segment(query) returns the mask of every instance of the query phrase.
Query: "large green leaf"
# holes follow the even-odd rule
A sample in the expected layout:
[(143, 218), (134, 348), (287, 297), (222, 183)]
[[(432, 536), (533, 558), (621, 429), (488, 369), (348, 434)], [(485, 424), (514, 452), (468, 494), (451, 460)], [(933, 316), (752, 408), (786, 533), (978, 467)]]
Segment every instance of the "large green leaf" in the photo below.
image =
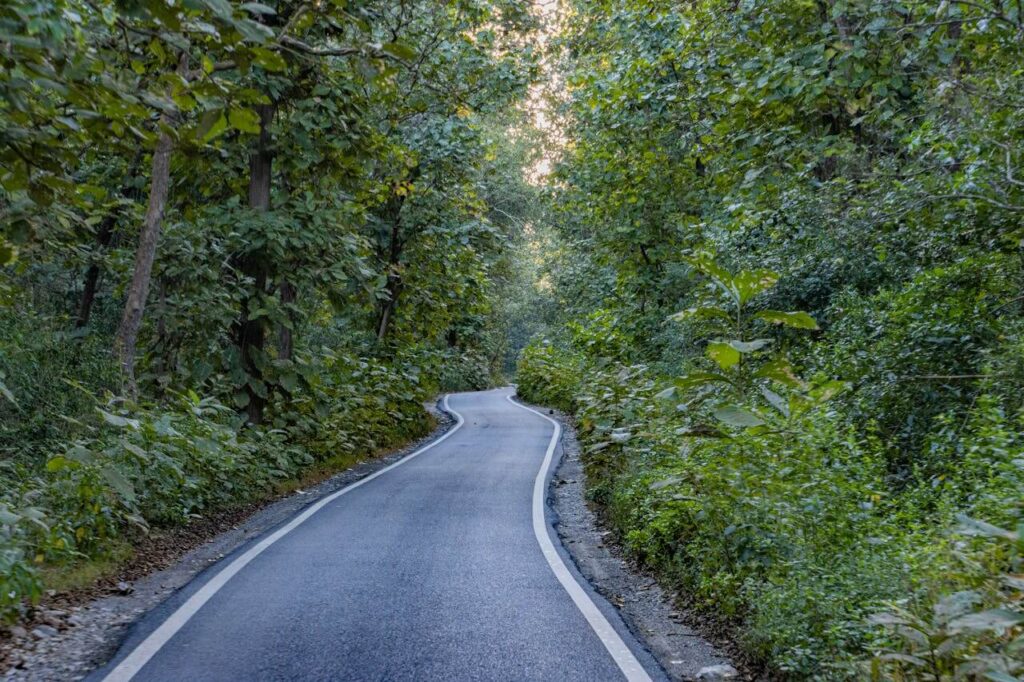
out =
[(762, 386), (760, 390), (762, 394), (769, 403), (785, 417), (790, 417), (790, 408), (788, 403), (783, 397), (766, 387)]
[(1024, 622), (1024, 614), (1004, 609), (993, 609), (962, 616), (951, 621), (946, 628), (952, 633), (988, 631), (1001, 632)]
[(795, 369), (790, 362), (785, 356), (778, 356), (767, 362), (763, 365), (755, 372), (755, 376), (770, 379), (778, 382), (790, 388), (800, 389), (804, 389), (807, 385), (796, 373)]
[(740, 361), (740, 351), (733, 347), (729, 342), (713, 341), (708, 344), (706, 351), (707, 356), (719, 365), (724, 371), (734, 366)]
[(762, 349), (772, 342), (770, 339), (756, 339), (750, 342), (746, 342), (739, 340), (729, 340), (728, 344), (733, 348), (741, 353), (751, 353)]
[(800, 329), (816, 330), (820, 328), (817, 323), (808, 313), (800, 311), (788, 312), (772, 310), (761, 311), (756, 313), (755, 317), (764, 321), (775, 324), (779, 324)]
[(138, 420), (132, 419), (113, 414), (97, 407), (97, 410), (100, 414), (105, 422), (113, 426), (120, 427), (130, 427), (134, 429), (140, 428)]
[(243, 132), (258, 134), (260, 131), (260, 122), (258, 114), (250, 109), (241, 108), (231, 109), (228, 115), (228, 120), (233, 128)]
[(713, 414), (717, 419), (730, 426), (743, 427), (753, 427), (762, 425), (765, 421), (749, 410), (745, 408), (733, 405), (728, 405), (716, 409)]
[(407, 61), (416, 58), (417, 54), (415, 49), (407, 44), (400, 42), (390, 42), (381, 46), (381, 51), (398, 59)]
[(0, 382), (0, 396), (4, 397), (7, 400), (17, 406), (17, 402), (13, 394), (6, 386), (3, 382)]
[(731, 379), (725, 375), (711, 372), (692, 372), (674, 380), (675, 387), (681, 390), (689, 390), (698, 386), (719, 382), (722, 383), (731, 383)]
[(740, 306), (744, 305), (757, 295), (773, 287), (778, 282), (779, 274), (766, 269), (740, 271), (734, 278), (733, 283)]
[(713, 306), (697, 306), (672, 314), (669, 319), (676, 321), (682, 321), (688, 319), (720, 319), (730, 324), (733, 324), (733, 319), (728, 312), (721, 308)]

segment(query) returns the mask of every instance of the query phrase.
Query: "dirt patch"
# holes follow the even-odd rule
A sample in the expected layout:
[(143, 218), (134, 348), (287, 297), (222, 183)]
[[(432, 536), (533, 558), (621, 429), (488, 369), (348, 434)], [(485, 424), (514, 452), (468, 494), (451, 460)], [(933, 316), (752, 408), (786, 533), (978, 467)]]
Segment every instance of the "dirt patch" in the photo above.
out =
[(183, 527), (150, 535), (135, 544), (133, 556), (113, 573), (84, 588), (58, 594), (49, 594), (22, 625), (0, 633), (0, 667), (2, 679), (46, 682), (81, 679), (113, 656), (131, 625), (142, 615), (161, 603), (200, 572), (247, 542), (285, 521), (310, 504), (393, 463), (451, 428), (455, 420), (431, 404), (429, 409), (439, 424), (432, 434), (406, 446), (367, 460), (294, 493), (210, 514)]
[(763, 679), (761, 672), (744, 662), (722, 621), (690, 610), (673, 591), (662, 587), (650, 573), (628, 558), (617, 543), (613, 532), (602, 524), (598, 515), (585, 501), (585, 477), (572, 419), (556, 412), (548, 412), (563, 425), (563, 455), (553, 477), (549, 494), (556, 517), (556, 531), (580, 571), (601, 595), (617, 607), (630, 630), (644, 643), (672, 680), (721, 679), (722, 666), (735, 666), (738, 679), (752, 680)]

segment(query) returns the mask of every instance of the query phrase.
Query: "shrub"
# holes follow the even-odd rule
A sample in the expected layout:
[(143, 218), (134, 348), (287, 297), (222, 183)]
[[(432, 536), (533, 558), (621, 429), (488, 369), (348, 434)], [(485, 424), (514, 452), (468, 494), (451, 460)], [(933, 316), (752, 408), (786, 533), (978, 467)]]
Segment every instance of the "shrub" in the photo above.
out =
[(517, 393), (529, 402), (553, 406), (566, 411), (571, 411), (575, 408), (578, 389), (579, 373), (581, 368), (579, 359), (559, 349), (546, 340), (535, 340), (523, 349), (517, 369)]
[[(900, 656), (922, 658), (920, 643), (886, 631), (871, 617), (890, 608), (919, 625), (961, 591), (976, 593), (973, 613), (995, 608), (1020, 615), (1019, 551), (951, 538), (960, 512), (988, 520), (979, 526), (1006, 540), (1014, 533), (990, 531), (998, 524), (1012, 529), (1021, 523), (1020, 492), (1024, 487), (1024, 431), (1017, 417), (1008, 417), (997, 400), (980, 396), (968, 419), (945, 417), (929, 446), (948, 467), (912, 487), (892, 489), (884, 444), (860, 436), (833, 407), (808, 412), (784, 430), (742, 430), (725, 437), (693, 437), (693, 413), (656, 398), (667, 381), (650, 368), (596, 360), (584, 362), (548, 344), (524, 352), (519, 370), (534, 401), (542, 403), (562, 393), (562, 400), (576, 406), (588, 490), (630, 553), (691, 596), (697, 606), (743, 623), (740, 639), (747, 650), (781, 673), (803, 679), (862, 679), (867, 675), (914, 680), (919, 671)], [(949, 669), (968, 664), (979, 676), (989, 670), (1017, 674), (1009, 661), (1020, 652), (1019, 625), (995, 632), (988, 625), (960, 635)], [(577, 379), (575, 402), (560, 378), (570, 365)]]
[(422, 405), (428, 390), (415, 364), (400, 361), (390, 365), (343, 354), (327, 356), (321, 369), (293, 393), (284, 408), (271, 414), (271, 428), (240, 427), (237, 411), (189, 392), (165, 404), (128, 408), (115, 399), (76, 420), (75, 437), (59, 447), (43, 468), (8, 463), (0, 473), (0, 590), (0, 622), (16, 620), (25, 604), (39, 598), (43, 587), (37, 568), (43, 564), (65, 565), (87, 558), (107, 557), (121, 537), (129, 539), (153, 526), (178, 526), (203, 513), (260, 497), (281, 481), (295, 477), (303, 467), (338, 454), (371, 452), (426, 433), (431, 422)]

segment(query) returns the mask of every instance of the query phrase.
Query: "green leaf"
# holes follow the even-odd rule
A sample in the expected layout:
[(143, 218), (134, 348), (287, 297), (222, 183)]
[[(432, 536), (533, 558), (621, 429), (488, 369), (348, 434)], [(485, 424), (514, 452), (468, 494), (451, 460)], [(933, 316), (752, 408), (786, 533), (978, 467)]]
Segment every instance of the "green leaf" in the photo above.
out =
[(789, 312), (770, 310), (756, 312), (755, 317), (769, 323), (778, 324), (800, 329), (817, 330), (819, 329), (817, 322), (806, 312), (799, 311)]
[(665, 401), (672, 400), (676, 397), (677, 389), (674, 385), (659, 392), (654, 396), (655, 400)]
[(736, 275), (733, 281), (741, 306), (758, 294), (771, 288), (778, 282), (779, 275), (772, 271), (763, 269), (742, 271)]
[(1021, 682), (1019, 678), (1001, 671), (989, 671), (984, 674), (985, 678), (994, 682)]
[(230, 2), (227, 0), (203, 0), (203, 3), (219, 18), (227, 20), (232, 19), (232, 10)]
[(734, 279), (730, 273), (716, 263), (711, 255), (706, 253), (701, 253), (686, 260), (692, 267), (710, 278), (721, 288), (727, 293), (734, 297), (738, 295), (735, 284)]
[(770, 339), (757, 339), (749, 342), (745, 342), (738, 340), (729, 340), (727, 343), (733, 348), (739, 352), (744, 354), (754, 352), (760, 350), (772, 342)]
[(744, 408), (733, 405), (728, 405), (716, 409), (713, 414), (719, 420), (731, 426), (742, 427), (753, 427), (763, 425), (764, 421), (754, 413)]
[(82, 445), (76, 445), (65, 451), (65, 457), (69, 460), (83, 464), (92, 464), (96, 459), (96, 455), (90, 450)]
[(724, 370), (734, 366), (740, 361), (740, 352), (727, 342), (714, 341), (708, 344), (706, 351), (707, 356), (718, 364)]
[(712, 306), (697, 306), (672, 314), (669, 319), (677, 322), (692, 318), (695, 319), (711, 319), (716, 318), (732, 324), (734, 319), (724, 309)]
[(112, 466), (108, 466), (101, 469), (101, 475), (108, 484), (118, 495), (121, 499), (130, 503), (135, 501), (135, 493), (133, 485), (122, 473)]
[(414, 59), (417, 55), (416, 51), (409, 45), (399, 42), (390, 42), (381, 46), (381, 51), (398, 59), (407, 61)]
[(286, 391), (293, 392), (296, 388), (298, 381), (298, 375), (294, 372), (285, 372), (280, 375), (278, 382)]
[(46, 466), (47, 471), (54, 473), (62, 470), (71, 466), (71, 462), (64, 457), (58, 455), (48, 460)]
[(16, 406), (17, 406), (17, 402), (14, 396), (4, 383), (0, 381), (0, 396), (2, 396), (7, 400)]
[(762, 386), (760, 390), (762, 394), (769, 403), (787, 419), (790, 415), (789, 405), (783, 397), (766, 387)]
[(139, 428), (139, 422), (136, 420), (115, 415), (99, 408), (96, 408), (106, 423), (119, 428), (128, 427), (135, 429)]
[(797, 375), (795, 370), (789, 360), (784, 356), (779, 356), (769, 361), (763, 365), (755, 372), (755, 376), (770, 379), (778, 382), (790, 388), (801, 389), (806, 388), (806, 383)]
[(1000, 632), (1024, 622), (1024, 614), (1004, 609), (992, 609), (956, 618), (947, 625), (948, 632), (955, 634), (963, 632), (978, 632), (987, 631)]
[(959, 514), (955, 517), (962, 525), (960, 531), (962, 534), (975, 536), (1001, 538), (1013, 542), (1017, 542), (1021, 539), (1019, 534), (999, 527), (984, 521), (972, 518), (964, 514)]
[(205, 132), (201, 133), (200, 138), (204, 143), (213, 140), (224, 132), (228, 126), (228, 121), (222, 109), (207, 115), (211, 117), (207, 128), (206, 125), (206, 115), (200, 125), (200, 129), (205, 128)]
[(250, 397), (248, 393), (244, 391), (236, 391), (233, 395), (233, 401), (235, 405), (239, 408), (243, 408), (247, 406), (250, 401)]
[(6, 505), (0, 505), (0, 524), (11, 526), (18, 522), (21, 518), (19, 514), (12, 513)]
[(821, 403), (826, 402), (846, 389), (848, 386), (847, 382), (836, 380), (831, 380), (815, 386), (809, 393), (809, 397), (817, 403)]
[(16, 247), (0, 238), (0, 266), (6, 265), (13, 262), (17, 256), (17, 251)]
[(695, 387), (716, 382), (731, 383), (731, 380), (726, 376), (721, 374), (710, 372), (692, 372), (674, 380), (675, 387), (681, 390), (689, 390)]
[(256, 2), (247, 2), (240, 5), (240, 8), (253, 14), (262, 15), (275, 15), (276, 11), (272, 8), (264, 4)]
[(257, 134), (260, 132), (260, 120), (258, 115), (250, 109), (231, 109), (228, 115), (228, 120), (232, 127), (242, 132)]
[(252, 51), (255, 63), (266, 70), (278, 72), (283, 71), (287, 68), (287, 64), (283, 57), (278, 52), (264, 48), (254, 47)]

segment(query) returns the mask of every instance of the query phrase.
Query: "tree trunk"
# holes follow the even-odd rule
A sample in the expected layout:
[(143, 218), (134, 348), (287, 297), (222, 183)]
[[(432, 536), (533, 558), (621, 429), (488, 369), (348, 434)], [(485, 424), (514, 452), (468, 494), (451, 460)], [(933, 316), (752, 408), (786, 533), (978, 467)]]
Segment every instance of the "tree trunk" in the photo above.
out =
[(170, 134), (165, 128), (173, 123), (169, 115), (165, 114), (160, 118), (161, 130), (156, 147), (153, 153), (148, 206), (139, 239), (132, 278), (128, 289), (126, 301), (115, 343), (117, 353), (129, 396), (136, 397), (137, 389), (134, 372), (136, 345), (150, 286), (152, 270), (162, 226), (170, 179), (170, 158), (173, 147), (173, 141)]
[[(401, 256), (404, 245), (402, 239), (401, 213), (406, 196), (394, 193), (385, 214), (391, 225), (390, 238), (387, 248), (387, 275), (386, 290), (388, 294), (387, 300), (383, 302), (378, 318), (376, 338), (378, 344), (383, 343), (390, 327), (401, 291), (402, 285), (400, 267)], [(420, 169), (416, 166), (410, 174), (408, 181), (413, 182), (419, 177)]]
[(385, 340), (395, 308), (396, 308), (401, 286), (401, 276), (399, 270), (401, 251), (399, 214), (401, 209), (401, 203), (399, 203), (398, 208), (393, 214), (393, 218), (389, 249), (386, 289), (389, 297), (383, 303), (377, 330), (377, 343), (381, 344)]
[[(83, 283), (83, 290), (75, 325), (79, 329), (88, 326), (98, 286), (100, 271), (100, 267), (94, 257), (86, 272)], [(96, 242), (96, 250), (105, 250), (110, 243), (112, 237), (115, 218), (111, 216), (104, 219), (97, 233)]]
[[(150, 285), (152, 270), (162, 226), (170, 181), (170, 160), (174, 142), (169, 131), (175, 122), (175, 116), (165, 111), (159, 119), (159, 136), (152, 157), (149, 199), (146, 213), (140, 234), (132, 277), (128, 290), (124, 310), (115, 341), (115, 350), (123, 373), (128, 394), (133, 400), (137, 395), (137, 387), (134, 374), (136, 346)], [(177, 72), (183, 77), (188, 68), (188, 53), (181, 53)]]
[[(270, 129), (276, 109), (274, 103), (255, 107), (260, 119), (260, 133), (257, 143), (250, 155), (250, 177), (248, 190), (249, 206), (257, 212), (268, 212), (270, 208), (273, 153)], [(239, 321), (236, 326), (236, 340), (244, 370), (251, 380), (262, 382), (262, 375), (256, 356), (263, 353), (266, 339), (266, 327), (264, 319), (249, 319), (248, 312), (250, 298), (244, 302)], [(251, 253), (242, 258), (239, 265), (243, 273), (253, 279), (257, 297), (265, 292), (267, 281), (266, 267), (259, 254)], [(249, 399), (246, 410), (248, 421), (253, 424), (261, 424), (266, 401), (266, 391), (261, 395), (247, 382), (245, 389)]]

